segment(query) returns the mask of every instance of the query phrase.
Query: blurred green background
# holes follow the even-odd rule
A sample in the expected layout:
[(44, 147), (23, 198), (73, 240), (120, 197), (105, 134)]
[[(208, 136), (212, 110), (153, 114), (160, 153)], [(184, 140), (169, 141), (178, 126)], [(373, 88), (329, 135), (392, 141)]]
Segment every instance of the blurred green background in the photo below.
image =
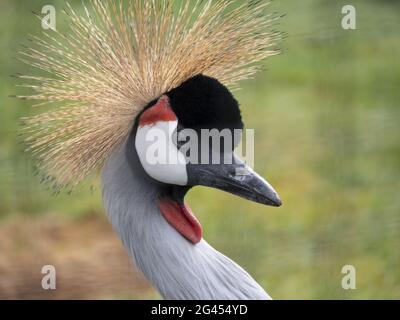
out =
[[(389, 299), (400, 298), (400, 76), (400, 2), (385, 0), (336, 0), (276, 0), (270, 9), (286, 15), (275, 28), (289, 34), (282, 44), (283, 54), (266, 61), (264, 72), (256, 79), (242, 84), (242, 90), (235, 93), (241, 104), (246, 127), (255, 129), (255, 168), (275, 186), (284, 202), (284, 206), (278, 209), (261, 206), (215, 190), (198, 188), (190, 192), (188, 201), (202, 223), (207, 241), (248, 270), (275, 299)], [(21, 92), (13, 75), (34, 72), (14, 58), (30, 34), (40, 34), (41, 24), (30, 11), (40, 12), (43, 5), (54, 4), (59, 12), (63, 7), (63, 0), (25, 1), (0, 0), (0, 99), (0, 298), (159, 298), (156, 292), (131, 267), (129, 260), (107, 222), (102, 208), (99, 188), (89, 188), (97, 181), (90, 181), (71, 194), (53, 195), (34, 174), (34, 165), (24, 152), (17, 135), (19, 118), (29, 112), (30, 103), (7, 97)], [(45, 293), (40, 288), (40, 267), (45, 264), (56, 264), (61, 283), (56, 292)], [(341, 7), (347, 4), (353, 4), (357, 11), (357, 30), (342, 30), (341, 25)], [(349, 263), (357, 269), (357, 290), (343, 290), (341, 268)], [(57, 28), (63, 30), (61, 13)], [(70, 1), (79, 7), (80, 1)]]

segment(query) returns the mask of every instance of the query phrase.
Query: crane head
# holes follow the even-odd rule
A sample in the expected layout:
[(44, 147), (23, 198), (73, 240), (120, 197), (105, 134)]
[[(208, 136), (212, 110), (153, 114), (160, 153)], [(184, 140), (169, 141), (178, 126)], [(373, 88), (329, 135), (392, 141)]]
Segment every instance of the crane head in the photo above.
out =
[(282, 204), (278, 195), (272, 186), (245, 163), (235, 155), (234, 150), (240, 140), (243, 124), (239, 104), (228, 89), (216, 79), (202, 75), (198, 75), (188, 80), (177, 88), (170, 91), (148, 105), (137, 118), (135, 129), (135, 150), (143, 168), (149, 177), (164, 186), (166, 191), (160, 199), (159, 206), (162, 213), (169, 223), (179, 232), (191, 242), (196, 243), (200, 241), (202, 232), (200, 224), (183, 200), (186, 193), (191, 187), (200, 185), (219, 189), (258, 203), (277, 207)]

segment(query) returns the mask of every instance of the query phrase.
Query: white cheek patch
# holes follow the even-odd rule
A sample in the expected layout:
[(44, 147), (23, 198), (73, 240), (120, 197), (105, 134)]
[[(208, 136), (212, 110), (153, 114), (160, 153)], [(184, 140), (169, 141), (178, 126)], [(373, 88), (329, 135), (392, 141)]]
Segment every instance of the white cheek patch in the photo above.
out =
[(148, 124), (138, 127), (135, 143), (136, 149), (141, 163), (144, 169), (149, 176), (158, 181), (163, 183), (183, 186), (188, 184), (188, 177), (186, 167), (186, 160), (184, 156), (178, 149), (174, 142), (177, 138), (175, 133), (178, 125), (178, 120), (173, 121), (159, 121), (152, 124)]

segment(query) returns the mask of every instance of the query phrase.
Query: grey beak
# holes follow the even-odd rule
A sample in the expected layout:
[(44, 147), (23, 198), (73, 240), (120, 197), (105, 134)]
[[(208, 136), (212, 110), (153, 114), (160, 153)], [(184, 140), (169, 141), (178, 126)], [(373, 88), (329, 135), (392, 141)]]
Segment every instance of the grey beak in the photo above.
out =
[(187, 168), (189, 184), (193, 186), (198, 185), (211, 187), (222, 190), (241, 197), (255, 202), (271, 206), (278, 207), (282, 205), (282, 202), (277, 193), (272, 186), (249, 167), (236, 157), (235, 156), (232, 164), (188, 164)]

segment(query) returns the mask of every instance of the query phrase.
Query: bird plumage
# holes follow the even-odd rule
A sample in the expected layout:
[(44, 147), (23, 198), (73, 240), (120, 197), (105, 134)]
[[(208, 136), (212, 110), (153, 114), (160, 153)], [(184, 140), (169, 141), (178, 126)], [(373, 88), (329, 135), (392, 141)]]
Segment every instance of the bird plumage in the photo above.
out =
[[(21, 53), (21, 60), (45, 72), (40, 76), (20, 76), (30, 83), (23, 85), (34, 89), (34, 94), (20, 98), (41, 101), (40, 106), (48, 105), (36, 115), (24, 119), (23, 132), (28, 149), (38, 160), (39, 170), (58, 188), (76, 185), (95, 170), (102, 169), (103, 199), (111, 222), (138, 266), (166, 299), (270, 299), (268, 295), (246, 271), (210, 246), (202, 237), (200, 222), (188, 216), (183, 197), (195, 185), (211, 186), (266, 205), (280, 206), (281, 202), (273, 187), (234, 155), (232, 145), (222, 152), (234, 162), (228, 164), (199, 166), (190, 164), (152, 168), (146, 160), (147, 149), (146, 138), (140, 135), (157, 126), (163, 128), (172, 123), (177, 131), (185, 127), (194, 129), (211, 128), (235, 130), (243, 127), (239, 106), (228, 88), (235, 88), (239, 81), (253, 76), (259, 69), (256, 63), (278, 52), (272, 48), (280, 35), (269, 31), (273, 19), (264, 14), (268, 1), (210, 0), (177, 1), (171, 0), (91, 0), (89, 7), (84, 6), (84, 14), (78, 13), (67, 3), (68, 36), (57, 31), (45, 32), (42, 37), (32, 36), (33, 45)], [(184, 157), (170, 134), (167, 144), (173, 151)], [(163, 207), (163, 199), (172, 206)], [(247, 175), (235, 176), (239, 170)], [(171, 170), (167, 175), (163, 170)]]
[(156, 183), (147, 177), (141, 168), (138, 160), (132, 152), (134, 148), (133, 142), (129, 139), (126, 144), (122, 145), (110, 158), (103, 171), (103, 199), (111, 222), (120, 236), (122, 241), (137, 265), (165, 299), (200, 299), (204, 300), (227, 299), (233, 300), (242, 299), (270, 299), (269, 295), (264, 291), (250, 275), (234, 262), (210, 246), (204, 239), (194, 246), (173, 229), (162, 216), (157, 206), (157, 200), (163, 191), (163, 186)]
[(51, 108), (44, 108), (39, 114), (25, 119), (23, 131), (27, 148), (38, 160), (38, 167), (46, 178), (54, 182), (56, 187), (75, 186), (96, 169), (100, 169), (116, 147), (122, 143), (130, 133), (135, 117), (150, 102), (196, 75), (203, 74), (216, 78), (226, 86), (235, 87), (239, 81), (253, 76), (259, 68), (255, 63), (278, 52), (272, 48), (279, 35), (269, 31), (273, 19), (264, 14), (268, 1), (195, 0), (191, 1), (155, 0), (144, 1), (138, 0), (90, 0), (90, 6), (84, 8), (84, 14), (78, 13), (67, 3), (67, 13), (68, 32), (52, 31), (44, 32), (42, 37), (32, 36), (33, 45), (21, 53), (20, 60), (45, 72), (43, 76), (31, 75), (21, 76), (36, 93), (21, 98), (41, 101), (40, 105), (47, 104)]

